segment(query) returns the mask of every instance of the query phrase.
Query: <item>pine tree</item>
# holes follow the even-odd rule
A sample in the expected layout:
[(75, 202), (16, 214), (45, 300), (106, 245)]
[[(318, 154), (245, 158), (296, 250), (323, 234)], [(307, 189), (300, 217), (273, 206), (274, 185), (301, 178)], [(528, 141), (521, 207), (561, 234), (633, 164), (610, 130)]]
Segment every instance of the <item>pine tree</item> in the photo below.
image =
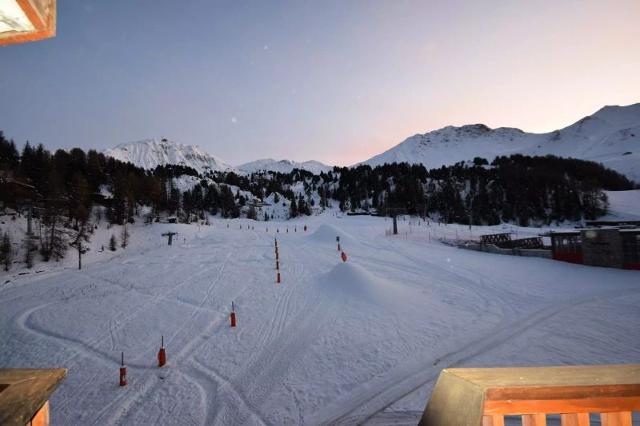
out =
[(64, 257), (68, 248), (67, 243), (67, 234), (63, 227), (64, 197), (61, 179), (56, 169), (52, 169), (49, 174), (49, 178), (47, 196), (42, 222), (46, 227), (46, 232), (41, 245), (41, 252), (45, 261), (47, 261), (51, 258), (58, 261)]
[(326, 192), (324, 186), (320, 186), (318, 190), (320, 197), (320, 206), (321, 208), (325, 208), (328, 207)]
[(25, 255), (24, 259), (25, 263), (28, 269), (32, 268), (34, 264), (34, 246), (33, 237), (27, 233), (24, 240)]
[(127, 223), (125, 222), (121, 232), (121, 246), (123, 249), (127, 247), (130, 235), (128, 231)]
[(257, 213), (255, 208), (253, 204), (251, 205), (250, 205), (248, 210), (247, 213), (247, 217), (248, 219), (257, 220)]
[[(73, 181), (71, 197), (71, 214), (75, 219), (74, 231), (71, 235), (71, 239), (70, 246), (76, 248), (78, 255), (78, 268), (81, 269), (82, 265), (82, 255), (90, 249), (83, 244), (90, 241), (90, 234), (93, 230), (93, 226), (89, 221), (91, 206), (89, 199), (89, 193), (87, 179), (81, 174), (77, 172), (73, 176)], [(82, 162), (83, 155), (82, 151), (78, 152), (74, 150), (78, 162)]]
[(74, 235), (70, 244), (72, 247), (76, 248), (78, 255), (78, 269), (82, 269), (82, 255), (86, 253), (90, 249), (83, 244), (90, 241), (89, 233), (93, 226), (87, 221), (88, 215), (82, 218), (81, 218), (78, 224), (77, 230)]
[(290, 207), (290, 218), (294, 218), (298, 216), (298, 208), (295, 199), (295, 197), (292, 197)]
[(13, 255), (13, 251), (12, 249), (10, 236), (6, 231), (3, 236), (2, 242), (0, 245), (0, 259), (2, 262), (5, 271), (9, 271), (12, 265)]

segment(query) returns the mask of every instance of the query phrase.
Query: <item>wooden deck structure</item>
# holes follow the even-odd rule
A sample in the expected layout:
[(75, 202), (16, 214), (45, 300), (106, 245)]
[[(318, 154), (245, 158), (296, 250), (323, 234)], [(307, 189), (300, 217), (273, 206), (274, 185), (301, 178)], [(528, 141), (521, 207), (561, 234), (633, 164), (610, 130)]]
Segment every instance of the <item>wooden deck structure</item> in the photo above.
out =
[(541, 237), (526, 237), (528, 238), (515, 239), (501, 245), (507, 248), (535, 249), (543, 249), (544, 245)]
[(67, 369), (0, 369), (0, 425), (7, 426), (49, 426), (49, 401), (50, 396), (66, 376)]
[(5, 0), (0, 3), (0, 46), (35, 41), (50, 38), (55, 36), (56, 32), (56, 0)]
[(497, 234), (491, 234), (481, 235), (481, 240), (479, 241), (483, 244), (494, 244), (498, 245), (502, 243), (506, 243), (511, 241), (511, 235), (508, 233), (499, 233)]
[(545, 426), (548, 414), (561, 415), (561, 426), (590, 426), (590, 415), (599, 415), (602, 426), (632, 426), (632, 411), (640, 411), (640, 364), (627, 365), (568, 366), (550, 367), (500, 368), (462, 368), (446, 369), (441, 372), (420, 422), (420, 426), (504, 426), (505, 416), (521, 416), (522, 426)]

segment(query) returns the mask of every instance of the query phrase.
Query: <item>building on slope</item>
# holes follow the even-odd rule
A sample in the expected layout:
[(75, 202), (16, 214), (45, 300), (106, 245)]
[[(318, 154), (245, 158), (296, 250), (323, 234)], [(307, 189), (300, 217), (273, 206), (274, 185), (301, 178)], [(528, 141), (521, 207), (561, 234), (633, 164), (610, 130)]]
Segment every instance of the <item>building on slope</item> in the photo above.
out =
[(607, 227), (605, 228), (590, 228), (572, 231), (554, 232), (548, 234), (552, 242), (552, 259), (579, 264), (636, 270), (640, 270), (640, 227)]

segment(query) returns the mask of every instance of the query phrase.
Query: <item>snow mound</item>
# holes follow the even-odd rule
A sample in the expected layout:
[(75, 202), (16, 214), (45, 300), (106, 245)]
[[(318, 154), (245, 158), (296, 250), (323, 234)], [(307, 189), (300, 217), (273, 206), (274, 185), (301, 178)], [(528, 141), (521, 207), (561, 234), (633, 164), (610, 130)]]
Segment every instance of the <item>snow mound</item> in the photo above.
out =
[(336, 244), (336, 237), (339, 236), (341, 245), (352, 245), (357, 241), (354, 237), (347, 233), (332, 225), (326, 224), (322, 224), (316, 231), (309, 236), (310, 239), (319, 243), (328, 244)]
[(608, 214), (603, 218), (607, 220), (640, 220), (640, 190), (636, 189), (637, 190), (617, 191), (605, 191), (609, 201)]
[(404, 299), (405, 289), (400, 285), (377, 276), (366, 270), (362, 267), (352, 262), (348, 262), (338, 264), (329, 272), (321, 276), (319, 282), (321, 289), (326, 292), (331, 296), (336, 296), (336, 294), (341, 294), (357, 300), (388, 305), (395, 300)]

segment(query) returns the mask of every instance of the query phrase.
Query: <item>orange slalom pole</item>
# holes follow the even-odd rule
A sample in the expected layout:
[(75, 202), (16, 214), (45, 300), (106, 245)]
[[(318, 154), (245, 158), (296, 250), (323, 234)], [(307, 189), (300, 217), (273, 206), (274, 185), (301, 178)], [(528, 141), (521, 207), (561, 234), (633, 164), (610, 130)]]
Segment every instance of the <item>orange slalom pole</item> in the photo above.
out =
[(121, 365), (120, 370), (119, 385), (122, 387), (127, 385), (127, 379), (126, 377), (127, 373), (127, 369), (125, 365), (124, 364), (124, 352), (122, 352), (121, 355)]
[(236, 319), (235, 306), (233, 301), (232, 304), (232, 311), (230, 314), (230, 326), (232, 327), (236, 327)]
[(158, 367), (161, 367), (165, 365), (166, 363), (166, 354), (165, 349), (163, 343), (163, 336), (161, 336), (161, 345), (160, 349), (158, 353)]

